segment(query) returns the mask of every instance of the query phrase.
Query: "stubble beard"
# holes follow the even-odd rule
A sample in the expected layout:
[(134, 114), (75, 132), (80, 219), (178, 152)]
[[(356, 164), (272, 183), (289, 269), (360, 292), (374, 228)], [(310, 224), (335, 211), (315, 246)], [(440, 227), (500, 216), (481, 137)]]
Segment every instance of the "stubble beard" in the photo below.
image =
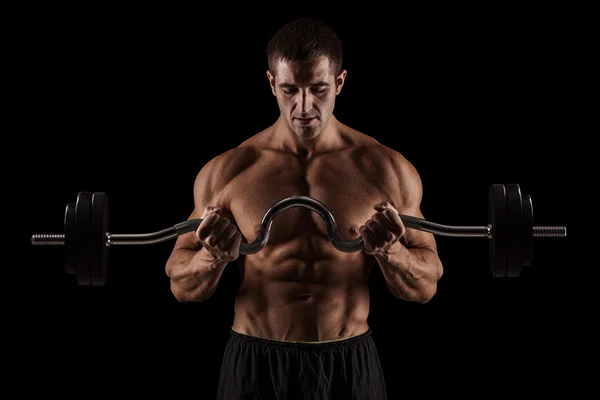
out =
[(301, 140), (308, 140), (315, 139), (320, 133), (323, 127), (319, 126), (314, 128), (311, 127), (307, 128), (299, 127), (301, 128), (296, 128), (295, 132), (297, 137)]

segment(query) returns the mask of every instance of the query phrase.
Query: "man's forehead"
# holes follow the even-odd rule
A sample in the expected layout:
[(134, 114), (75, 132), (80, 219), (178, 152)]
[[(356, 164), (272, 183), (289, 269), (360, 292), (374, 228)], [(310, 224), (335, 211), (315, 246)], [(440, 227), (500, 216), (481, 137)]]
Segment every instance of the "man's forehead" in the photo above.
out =
[(280, 59), (277, 64), (277, 74), (280, 78), (279, 80), (289, 83), (303, 83), (315, 81), (327, 81), (332, 76), (331, 63), (327, 57), (319, 57), (313, 61), (305, 62), (292, 61)]

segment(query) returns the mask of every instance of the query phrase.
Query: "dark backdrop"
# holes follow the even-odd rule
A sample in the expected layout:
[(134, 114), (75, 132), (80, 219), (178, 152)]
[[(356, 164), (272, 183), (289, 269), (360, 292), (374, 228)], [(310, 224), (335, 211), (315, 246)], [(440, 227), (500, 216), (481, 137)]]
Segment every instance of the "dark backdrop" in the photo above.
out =
[[(327, 21), (343, 40), (347, 80), (334, 111), (338, 119), (404, 154), (417, 168), (424, 184), (423, 211), (429, 220), (450, 224), (486, 225), (489, 183), (519, 183), (523, 192), (532, 195), (536, 224), (563, 224), (571, 228), (568, 239), (536, 240), (534, 263), (516, 280), (498, 280), (490, 277), (487, 239), (438, 237), (438, 245), (445, 272), (434, 300), (422, 306), (397, 300), (386, 290), (380, 270), (373, 272), (370, 322), (388, 381), (389, 398), (397, 398), (407, 390), (427, 393), (436, 388), (465, 392), (516, 391), (519, 383), (534, 391), (562, 388), (566, 374), (572, 370), (573, 342), (565, 338), (579, 318), (566, 293), (574, 266), (574, 192), (585, 171), (577, 166), (584, 119), (592, 107), (580, 95), (588, 81), (585, 12), (559, 9), (467, 10), (424, 10), (396, 15), (387, 10), (367, 15), (358, 10), (347, 17), (331, 13), (294, 12), (251, 17), (204, 11), (145, 9), (59, 9), (46, 7), (19, 11), (15, 35), (23, 41), (14, 60), (21, 80), (13, 102), (19, 122), (14, 136), (27, 150), (28, 167), (19, 183), (27, 219), (25, 241), (34, 233), (61, 232), (65, 205), (81, 191), (106, 191), (110, 200), (111, 233), (139, 233), (155, 231), (185, 220), (192, 209), (192, 185), (197, 172), (208, 160), (270, 125), (279, 114), (266, 79), (265, 45), (273, 32), (294, 16), (312, 16)], [(204, 303), (179, 304), (170, 293), (164, 266), (172, 248), (173, 241), (144, 247), (112, 247), (107, 286), (100, 288), (80, 287), (63, 270), (61, 249), (27, 247), (24, 258), (28, 279), (17, 277), (15, 307), (20, 338), (25, 342), (13, 371), (30, 382), (23, 388), (81, 394), (131, 392), (153, 393), (160, 387), (174, 393), (183, 390), (201, 399), (214, 397), (222, 353), (232, 320), (238, 269), (233, 265), (227, 268), (217, 293)]]

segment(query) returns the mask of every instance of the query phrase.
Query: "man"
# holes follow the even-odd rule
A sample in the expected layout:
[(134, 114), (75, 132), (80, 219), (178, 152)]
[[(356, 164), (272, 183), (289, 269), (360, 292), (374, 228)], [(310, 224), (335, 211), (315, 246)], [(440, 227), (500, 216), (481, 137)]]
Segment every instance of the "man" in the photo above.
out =
[[(333, 113), (336, 97), (342, 90), (347, 73), (342, 67), (342, 46), (336, 34), (322, 22), (298, 18), (275, 32), (267, 47), (268, 63), (267, 78), (281, 112), (274, 124), (246, 140), (237, 147), (215, 157), (200, 170), (194, 184), (194, 209), (189, 218), (203, 218), (196, 232), (179, 236), (166, 266), (173, 294), (179, 301), (204, 301), (216, 290), (223, 269), (235, 261), (240, 271), (241, 282), (235, 303), (235, 316), (220, 372), (219, 399), (257, 398), (298, 399), (386, 399), (385, 381), (367, 320), (369, 312), (369, 275), (375, 265), (381, 270), (391, 292), (400, 299), (425, 303), (435, 295), (442, 269), (433, 234), (405, 228), (398, 213), (422, 217), (420, 206), (422, 187), (417, 171), (402, 155), (337, 120)], [(350, 241), (362, 235), (365, 250), (351, 253), (339, 251), (329, 241), (324, 220), (312, 210), (298, 207), (288, 209), (274, 218), (268, 244), (255, 255), (239, 255), (240, 243), (255, 241), (263, 214), (278, 200), (293, 195), (306, 195), (322, 201), (337, 220), (340, 237)]]

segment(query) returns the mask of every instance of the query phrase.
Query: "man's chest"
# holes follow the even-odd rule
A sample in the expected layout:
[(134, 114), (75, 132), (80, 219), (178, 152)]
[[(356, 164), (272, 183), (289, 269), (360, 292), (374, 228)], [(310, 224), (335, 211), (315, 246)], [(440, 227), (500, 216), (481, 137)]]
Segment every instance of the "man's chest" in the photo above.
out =
[[(308, 164), (299, 162), (293, 159), (256, 163), (229, 185), (227, 196), (231, 211), (239, 228), (247, 240), (254, 240), (258, 229), (266, 213), (276, 202), (290, 196), (308, 196), (321, 202), (331, 213), (337, 224), (339, 233), (345, 240), (353, 240), (359, 236), (358, 230), (375, 212), (373, 206), (379, 202), (392, 200), (390, 191), (385, 187), (383, 176), (344, 159), (325, 158)], [(300, 235), (319, 236), (327, 237), (327, 229), (324, 219), (315, 212), (305, 207), (295, 206), (283, 211), (274, 218), (271, 228), (271, 242), (279, 240), (287, 240)]]

